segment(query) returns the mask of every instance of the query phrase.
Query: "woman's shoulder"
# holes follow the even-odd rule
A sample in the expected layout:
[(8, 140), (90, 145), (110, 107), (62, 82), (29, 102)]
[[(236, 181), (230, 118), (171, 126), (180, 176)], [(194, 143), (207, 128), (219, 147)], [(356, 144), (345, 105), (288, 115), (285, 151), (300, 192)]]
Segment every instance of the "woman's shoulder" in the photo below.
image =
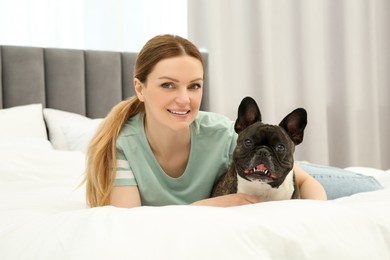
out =
[(233, 129), (234, 123), (231, 119), (224, 115), (212, 112), (200, 111), (199, 112), (195, 121), (194, 122), (195, 127), (200, 130), (205, 129), (205, 128), (209, 130), (211, 129), (215, 130), (219, 130)]
[(142, 133), (143, 127), (143, 115), (144, 114), (140, 113), (135, 115), (134, 116), (129, 118), (123, 125), (118, 136), (119, 137), (124, 137), (132, 135), (137, 135), (140, 133)]
[(194, 139), (196, 139), (196, 144), (193, 149), (203, 156), (210, 158), (211, 154), (204, 151), (218, 151), (216, 154), (212, 155), (213, 160), (216, 164), (221, 163), (227, 167), (231, 160), (230, 158), (236, 143), (237, 135), (234, 129), (234, 124), (235, 122), (226, 116), (217, 113), (200, 111), (192, 126), (192, 130), (194, 134)]

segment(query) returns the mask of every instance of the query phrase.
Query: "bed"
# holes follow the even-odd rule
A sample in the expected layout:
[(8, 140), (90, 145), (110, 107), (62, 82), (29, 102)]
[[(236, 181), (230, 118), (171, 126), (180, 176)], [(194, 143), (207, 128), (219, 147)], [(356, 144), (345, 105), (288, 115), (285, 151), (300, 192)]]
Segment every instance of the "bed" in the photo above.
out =
[[(80, 185), (85, 165), (85, 153), (88, 143), (96, 128), (113, 105), (132, 94), (131, 73), (136, 53), (128, 53), (12, 46), (0, 46), (0, 252), (0, 259), (240, 259), (390, 259), (390, 170), (359, 167), (351, 167), (344, 169), (299, 162), (302, 167), (324, 184), (330, 201), (295, 200), (261, 203), (248, 206), (225, 208), (179, 205), (125, 209), (110, 206), (94, 208), (86, 207), (84, 186)], [(207, 110), (209, 96), (206, 91), (202, 109)]]

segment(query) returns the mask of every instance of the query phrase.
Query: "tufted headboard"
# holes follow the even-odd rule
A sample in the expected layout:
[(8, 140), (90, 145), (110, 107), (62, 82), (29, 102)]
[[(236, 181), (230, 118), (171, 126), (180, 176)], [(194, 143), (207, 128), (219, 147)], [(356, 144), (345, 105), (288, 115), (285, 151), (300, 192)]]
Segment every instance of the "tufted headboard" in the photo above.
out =
[[(0, 46), (0, 108), (4, 108), (35, 103), (42, 103), (44, 107), (58, 109), (83, 115), (93, 118), (104, 117), (116, 103), (134, 94), (132, 77), (134, 63), (138, 53), (105, 51), (79, 50), (51, 48), (46, 48), (15, 46)], [(203, 100), (201, 109), (207, 111), (208, 107), (207, 53), (203, 53), (206, 65)]]

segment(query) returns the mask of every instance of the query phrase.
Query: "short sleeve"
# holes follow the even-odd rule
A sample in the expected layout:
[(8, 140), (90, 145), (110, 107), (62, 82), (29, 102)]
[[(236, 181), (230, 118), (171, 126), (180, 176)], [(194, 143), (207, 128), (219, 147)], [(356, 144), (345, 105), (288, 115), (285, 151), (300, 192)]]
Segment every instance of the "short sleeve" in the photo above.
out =
[(117, 143), (116, 154), (116, 159), (117, 157), (116, 166), (116, 175), (115, 179), (114, 186), (136, 186), (137, 184), (132, 170), (129, 164), (127, 159), (124, 154), (122, 149)]

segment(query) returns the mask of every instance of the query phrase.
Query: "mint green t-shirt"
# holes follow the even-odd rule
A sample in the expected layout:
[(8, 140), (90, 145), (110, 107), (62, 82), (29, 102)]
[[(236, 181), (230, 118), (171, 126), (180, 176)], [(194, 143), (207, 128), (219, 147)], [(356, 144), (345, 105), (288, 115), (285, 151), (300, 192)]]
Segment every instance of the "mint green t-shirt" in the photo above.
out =
[(191, 149), (188, 163), (183, 175), (177, 178), (173, 178), (167, 175), (160, 166), (151, 150), (145, 135), (144, 128), (144, 114), (142, 113), (130, 118), (124, 125), (118, 137), (116, 146), (117, 158), (117, 166), (115, 186), (124, 186), (137, 185), (140, 193), (142, 205), (157, 206), (183, 204), (187, 204), (210, 197), (213, 185), (220, 176), (227, 171), (232, 158), (233, 151), (236, 145), (237, 135), (234, 130), (234, 122), (225, 116), (214, 113), (200, 111), (197, 117), (190, 127), (191, 131)]

